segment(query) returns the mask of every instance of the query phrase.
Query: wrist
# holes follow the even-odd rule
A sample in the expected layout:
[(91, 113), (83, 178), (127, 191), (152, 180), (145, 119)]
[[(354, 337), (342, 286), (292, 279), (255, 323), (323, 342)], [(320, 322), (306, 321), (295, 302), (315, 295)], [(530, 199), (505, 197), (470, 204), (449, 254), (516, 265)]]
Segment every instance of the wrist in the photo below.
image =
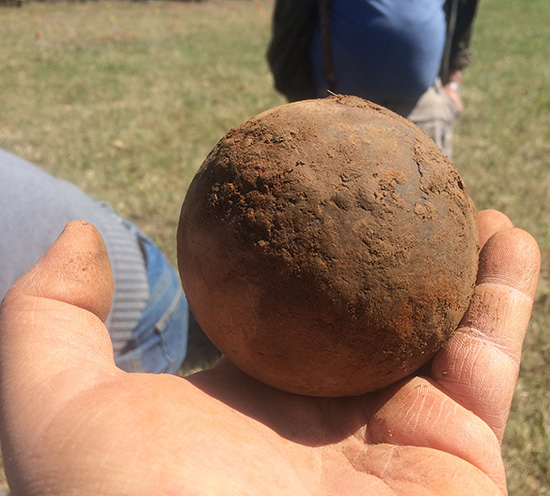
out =
[(449, 81), (451, 82), (448, 82), (446, 86), (447, 86), (458, 92), (460, 92), (461, 88), (460, 84), (458, 82), (454, 81)]

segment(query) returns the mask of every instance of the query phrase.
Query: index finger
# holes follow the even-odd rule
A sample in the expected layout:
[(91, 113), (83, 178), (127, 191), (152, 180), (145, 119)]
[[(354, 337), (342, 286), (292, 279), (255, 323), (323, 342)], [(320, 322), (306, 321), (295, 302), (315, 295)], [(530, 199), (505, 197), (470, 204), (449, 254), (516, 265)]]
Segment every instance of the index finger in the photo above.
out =
[(540, 267), (540, 253), (536, 242), (527, 232), (512, 227), (496, 233), (488, 239), (481, 253), (477, 283), (470, 305), (456, 332), (435, 358), (432, 365), (432, 376), (447, 395), (485, 421), (495, 433), (498, 439), (502, 440), (519, 371), (522, 345), (530, 318)]

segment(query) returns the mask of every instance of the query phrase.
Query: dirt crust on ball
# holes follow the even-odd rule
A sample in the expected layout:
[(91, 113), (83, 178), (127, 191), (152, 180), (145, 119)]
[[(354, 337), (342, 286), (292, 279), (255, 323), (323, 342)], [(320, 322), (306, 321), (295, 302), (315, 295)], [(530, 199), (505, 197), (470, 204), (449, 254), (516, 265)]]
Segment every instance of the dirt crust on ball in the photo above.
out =
[(178, 255), (181, 278), (191, 308), (203, 329), (218, 348), (243, 371), (270, 385), (294, 393), (321, 396), (357, 395), (382, 388), (414, 372), (431, 358), (455, 330), (468, 305), (475, 284), (479, 248), (476, 210), (456, 169), (427, 135), (408, 121), (383, 108), (357, 97), (335, 97), (287, 104), (258, 115), (227, 133), (206, 158), (189, 188), (182, 209), (178, 234)]

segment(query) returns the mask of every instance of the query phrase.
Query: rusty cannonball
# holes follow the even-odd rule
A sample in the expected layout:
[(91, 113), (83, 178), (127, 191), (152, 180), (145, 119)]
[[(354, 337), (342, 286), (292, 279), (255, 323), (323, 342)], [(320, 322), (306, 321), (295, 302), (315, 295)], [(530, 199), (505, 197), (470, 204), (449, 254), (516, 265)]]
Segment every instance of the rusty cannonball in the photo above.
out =
[(358, 97), (333, 96), (328, 98), (287, 104), (260, 114), (228, 132), (208, 155), (191, 183), (182, 208), (178, 233), (178, 261), (184, 289), (193, 313), (207, 335), (229, 360), (248, 374), (276, 388), (295, 393), (318, 396), (358, 395), (385, 387), (418, 370), (440, 349), (456, 328), (470, 301), (476, 277), (479, 246), (476, 210), (456, 169), (426, 134), (402, 117)]

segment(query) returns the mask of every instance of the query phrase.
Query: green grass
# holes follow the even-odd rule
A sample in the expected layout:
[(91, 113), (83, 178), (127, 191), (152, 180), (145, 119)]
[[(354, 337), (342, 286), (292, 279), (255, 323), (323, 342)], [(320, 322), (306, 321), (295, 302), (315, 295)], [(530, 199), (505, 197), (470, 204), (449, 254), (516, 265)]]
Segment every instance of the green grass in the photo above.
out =
[(508, 477), (510, 494), (515, 496), (550, 495), (550, 205), (548, 201), (550, 190), (550, 35), (550, 11), (544, 0), (530, 0), (522, 2), (504, 2), (486, 0), (481, 2), (474, 38), (475, 60), (466, 74), (465, 95), (466, 110), (457, 130), (455, 162), (461, 173), (478, 208), (496, 208), (508, 214), (515, 224), (534, 235), (542, 250), (543, 266), (531, 325), (525, 342), (521, 372), (503, 447)]
[[(82, 187), (85, 191), (106, 201), (150, 235), (175, 263), (175, 232), (180, 206), (190, 179), (210, 149), (227, 130), (259, 112), (284, 102), (273, 89), (264, 56), (270, 28), (271, 0), (227, 0), (198, 3), (150, 2), (29, 3), (22, 8), (0, 7), (0, 147), (9, 150)], [(497, 208), (509, 215), (517, 226), (532, 232), (543, 251), (543, 269), (531, 325), (526, 339), (521, 374), (503, 447), (511, 496), (550, 495), (550, 231), (550, 63), (550, 12), (546, 0), (482, 1), (474, 35), (475, 60), (465, 77), (465, 112), (456, 130), (455, 161), (478, 208)]]
[(547, 200), (550, 182), (548, 154), (550, 150), (550, 67), (548, 63), (550, 32), (550, 10), (545, 8), (544, 1), (532, 1), (509, 3), (482, 2), (474, 39), (475, 63), (467, 73), (466, 92), (467, 111), (459, 126), (456, 161), (465, 175), (470, 191), (479, 207), (492, 207), (502, 209), (535, 235), (545, 249), (550, 246)]
[(265, 45), (269, 32), (270, 4), (242, 2), (210, 2), (202, 4), (117, 2), (54, 4), (30, 4), (21, 9), (0, 9), (2, 86), (0, 93), (0, 145), (83, 187), (87, 191), (111, 203), (120, 213), (134, 221), (156, 240), (174, 261), (175, 255), (173, 237), (179, 209), (188, 183), (207, 153), (226, 131), (243, 120), (283, 101), (272, 89), (264, 57)]

